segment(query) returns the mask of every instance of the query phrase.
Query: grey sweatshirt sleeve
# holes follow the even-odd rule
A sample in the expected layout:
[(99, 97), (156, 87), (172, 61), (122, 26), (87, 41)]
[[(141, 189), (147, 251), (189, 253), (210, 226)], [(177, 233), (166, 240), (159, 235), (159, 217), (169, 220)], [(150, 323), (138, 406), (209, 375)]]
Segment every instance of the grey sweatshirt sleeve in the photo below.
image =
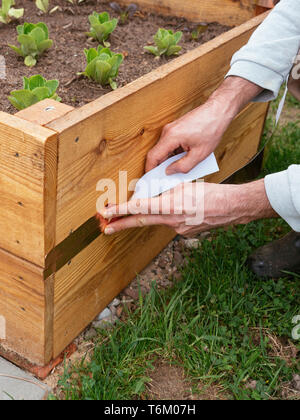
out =
[(300, 48), (300, 0), (282, 0), (274, 9), (254, 33), (247, 45), (240, 50), (232, 57), (231, 68), (227, 76), (238, 76), (257, 84), (265, 89), (254, 101), (266, 102), (275, 99), (278, 95), (281, 86), (288, 76), (291, 70), (294, 60), (297, 55)]
[[(238, 76), (250, 81), (264, 88), (263, 92), (254, 101), (269, 101), (277, 97), (281, 86), (288, 76), (293, 65), (294, 59), (297, 55), (300, 48), (300, 0), (281, 0), (252, 36), (248, 44), (233, 56), (231, 69), (226, 76)], [(282, 218), (286, 220), (295, 231), (300, 232), (300, 164), (289, 167), (287, 171), (267, 176), (265, 180), (266, 192), (272, 207)]]
[(296, 232), (300, 232), (300, 165), (291, 165), (287, 171), (267, 176), (265, 179), (265, 184), (267, 195), (272, 207)]

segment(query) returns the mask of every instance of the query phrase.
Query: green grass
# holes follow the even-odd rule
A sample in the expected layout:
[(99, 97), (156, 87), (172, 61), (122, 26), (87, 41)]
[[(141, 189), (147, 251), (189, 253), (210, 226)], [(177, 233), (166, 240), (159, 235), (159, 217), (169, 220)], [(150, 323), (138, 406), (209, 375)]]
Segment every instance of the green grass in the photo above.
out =
[[(139, 397), (144, 391), (144, 383), (148, 381), (147, 375), (156, 359), (171, 361), (182, 364), (189, 378), (206, 383), (215, 382), (222, 385), (236, 399), (265, 399), (275, 395), (280, 383), (291, 379), (292, 373), (297, 371), (297, 362), (289, 368), (283, 360), (268, 356), (269, 344), (268, 339), (262, 335), (259, 345), (250, 338), (254, 336), (253, 326), (266, 328), (273, 334), (282, 337), (290, 337), (293, 326), (292, 318), (300, 313), (300, 294), (299, 281), (296, 277), (290, 280), (283, 279), (277, 282), (270, 280), (262, 282), (256, 279), (245, 266), (247, 255), (255, 248), (263, 244), (271, 237), (276, 238), (286, 227), (268, 220), (225, 232), (221, 231), (215, 233), (213, 242), (205, 241), (201, 249), (195, 251), (188, 265), (183, 271), (183, 280), (175, 285), (173, 289), (163, 293), (157, 291), (154, 284), (150, 293), (145, 300), (140, 299), (139, 309), (129, 316), (128, 323), (120, 324), (109, 333), (102, 333), (99, 343), (90, 362), (67, 371), (61, 381), (61, 385), (67, 399), (129, 399)], [(245, 390), (244, 385), (248, 379), (258, 380), (258, 389), (254, 391)]]
[[(299, 277), (283, 278), (278, 281), (257, 279), (248, 269), (245, 263), (248, 255), (255, 249), (269, 241), (279, 238), (290, 229), (282, 220), (268, 220), (254, 223), (225, 231), (221, 230), (214, 232), (212, 241), (205, 240), (201, 247), (193, 252), (188, 264), (182, 271), (182, 281), (176, 283), (170, 291), (158, 292), (154, 283), (150, 292), (144, 300), (141, 296), (137, 311), (128, 314), (128, 322), (119, 324), (112, 331), (99, 333), (98, 344), (89, 362), (83, 360), (75, 366), (66, 366), (65, 373), (60, 382), (60, 389), (66, 399), (89, 399), (93, 400), (147, 398), (145, 385), (149, 380), (148, 376), (157, 360), (163, 360), (182, 365), (188, 377), (197, 389), (197, 383), (221, 385), (229, 398), (260, 400), (278, 397), (282, 383), (291, 380), (293, 373), (299, 373), (299, 361), (291, 359), (289, 364), (280, 358), (272, 356), (270, 335), (291, 340), (292, 318), (300, 313), (300, 298)], [(300, 162), (300, 127), (296, 124), (290, 123), (277, 131), (269, 148), (263, 174), (286, 169), (289, 164)], [(250, 380), (257, 380), (256, 390), (245, 390), (245, 383)], [(300, 352), (300, 341), (293, 343)]]
[(287, 99), (287, 106), (292, 107), (298, 109), (300, 108), (300, 102), (293, 96), (289, 93), (288, 92)]
[[(300, 107), (300, 102), (293, 96), (288, 92), (286, 98), (285, 107), (288, 108), (292, 108), (299, 109)], [(285, 90), (285, 87), (282, 87), (279, 94), (278, 98), (271, 103), (271, 109), (273, 113), (275, 112), (276, 114), (277, 109)]]
[(294, 122), (290, 122), (285, 125), (278, 128), (273, 135), (271, 142), (267, 145), (265, 157), (265, 162), (263, 170), (261, 175), (265, 175), (286, 170), (289, 165), (295, 164), (299, 164), (300, 160), (300, 125)]

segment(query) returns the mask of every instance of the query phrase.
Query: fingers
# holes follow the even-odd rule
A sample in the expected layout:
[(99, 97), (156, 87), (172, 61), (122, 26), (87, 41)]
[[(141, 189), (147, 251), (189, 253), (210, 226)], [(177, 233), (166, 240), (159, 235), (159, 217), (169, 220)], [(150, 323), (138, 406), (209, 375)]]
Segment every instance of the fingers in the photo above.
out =
[(164, 143), (160, 140), (153, 149), (151, 149), (147, 155), (147, 158), (146, 162), (145, 171), (148, 172), (153, 169), (166, 160), (169, 156), (175, 149), (174, 150), (171, 144), (170, 146), (167, 142), (165, 143)]
[(193, 151), (189, 151), (186, 156), (170, 165), (166, 170), (166, 174), (168, 175), (172, 175), (178, 173), (187, 173), (191, 170), (199, 163), (204, 159), (201, 155)]
[(149, 213), (153, 213), (153, 209), (157, 209), (157, 212), (159, 212), (161, 206), (160, 204), (161, 200), (159, 196), (154, 198), (134, 200), (124, 203), (118, 205), (114, 205), (104, 209), (100, 212), (103, 217), (107, 219), (128, 215), (138, 215), (136, 214), (148, 215)]
[(147, 156), (145, 171), (148, 172), (153, 169), (166, 160), (169, 156), (171, 154), (180, 146), (180, 142), (172, 134), (170, 130), (170, 125), (166, 125), (163, 131), (159, 141), (149, 152)]
[(106, 227), (104, 233), (108, 236), (126, 229), (135, 228), (139, 228), (152, 225), (157, 225), (168, 224), (168, 220), (170, 216), (166, 217), (167, 216), (155, 215), (137, 215), (133, 216), (126, 217), (115, 222)]

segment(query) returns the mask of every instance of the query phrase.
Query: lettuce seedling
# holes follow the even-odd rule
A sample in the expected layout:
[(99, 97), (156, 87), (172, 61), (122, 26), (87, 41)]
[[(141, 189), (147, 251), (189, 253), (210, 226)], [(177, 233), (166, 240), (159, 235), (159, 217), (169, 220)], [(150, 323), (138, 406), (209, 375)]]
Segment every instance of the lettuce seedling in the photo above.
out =
[(49, 39), (48, 28), (46, 24), (42, 23), (35, 24), (29, 23), (24, 23), (24, 25), (19, 25), (17, 28), (18, 37), (17, 39), (20, 44), (20, 47), (9, 45), (16, 53), (25, 58), (24, 62), (26, 66), (32, 67), (36, 64), (38, 58), (45, 50), (49, 49), (53, 45), (53, 41)]
[(87, 66), (84, 73), (80, 73), (91, 79), (104, 86), (109, 84), (112, 89), (116, 89), (117, 85), (115, 81), (116, 77), (118, 76), (119, 68), (124, 58), (122, 54), (118, 54), (114, 53), (108, 48), (103, 48), (100, 44), (97, 50), (94, 48), (84, 50), (86, 56), (87, 62)]
[(90, 31), (86, 34), (96, 40), (100, 43), (103, 43), (103, 45), (108, 47), (110, 44), (107, 42), (105, 42), (108, 38), (110, 34), (114, 31), (118, 23), (118, 19), (114, 18), (115, 19), (110, 19), (110, 15), (106, 12), (100, 13), (95, 12), (89, 16), (89, 21), (91, 26)]
[(35, 3), (37, 8), (45, 14), (47, 14), (49, 10), (49, 0), (36, 0), (36, 2)]
[(157, 33), (154, 37), (154, 41), (157, 46), (149, 46), (143, 47), (146, 51), (158, 57), (164, 55), (169, 56), (176, 55), (180, 52), (182, 48), (178, 44), (184, 34), (180, 31), (175, 33), (171, 30), (159, 29)]
[(0, 9), (0, 22), (6, 24), (10, 23), (13, 19), (18, 19), (24, 16), (24, 8), (18, 9), (16, 9), (12, 6), (16, 5), (14, 0), (2, 0), (2, 5)]
[(54, 7), (50, 9), (50, 0), (36, 0), (35, 4), (38, 9), (45, 14), (51, 14), (55, 12), (59, 9), (59, 6), (54, 6)]
[(129, 18), (132, 18), (137, 11), (138, 10), (138, 6), (137, 5), (133, 3), (129, 4), (126, 8), (122, 8), (117, 2), (112, 2), (111, 1), (110, 6), (114, 11), (120, 15), (120, 23), (123, 25), (127, 22)]
[(23, 79), (23, 90), (16, 90), (11, 92), (9, 98), (8, 98), (11, 103), (17, 110), (21, 110), (26, 108), (32, 105), (45, 99), (52, 99), (57, 101), (61, 101), (61, 98), (57, 95), (56, 91), (59, 85), (59, 80), (50, 80), (48, 81), (40, 75), (36, 75), (29, 78), (25, 77)]

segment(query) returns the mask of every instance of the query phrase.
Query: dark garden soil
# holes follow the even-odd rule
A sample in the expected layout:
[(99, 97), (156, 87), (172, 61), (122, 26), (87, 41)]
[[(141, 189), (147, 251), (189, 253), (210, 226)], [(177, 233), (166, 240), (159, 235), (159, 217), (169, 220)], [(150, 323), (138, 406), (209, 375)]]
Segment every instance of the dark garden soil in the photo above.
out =
[[(66, 0), (51, 0), (51, 8), (59, 4), (60, 9), (49, 15), (42, 14), (36, 7), (33, 0), (16, 0), (17, 7), (25, 7), (25, 13), (24, 18), (8, 25), (0, 24), (0, 55), (4, 55), (6, 62), (7, 75), (5, 80), (0, 80), (0, 110), (10, 113), (16, 112), (7, 99), (10, 91), (22, 88), (22, 76), (31, 76), (39, 73), (47, 79), (58, 79), (60, 83), (59, 93), (63, 103), (76, 107), (81, 106), (109, 92), (111, 88), (104, 88), (84, 78), (79, 78), (75, 75), (85, 69), (85, 57), (83, 52), (84, 48), (97, 47), (97, 43), (89, 40), (85, 34), (89, 29), (88, 16), (94, 11), (100, 12), (107, 11), (114, 17), (119, 17), (111, 9), (108, 1), (87, 0), (79, 5), (73, 5)], [(230, 28), (216, 23), (208, 25), (208, 29), (201, 35), (198, 41), (190, 40), (190, 34), (196, 25), (181, 18), (167, 17), (150, 14), (140, 10), (127, 24), (118, 26), (110, 38), (111, 48), (114, 52), (122, 52), (126, 57), (120, 69), (120, 73), (117, 81), (119, 87), (123, 86), (172, 59), (162, 58), (158, 60), (152, 55), (144, 52), (143, 47), (152, 44), (153, 36), (160, 27), (176, 31), (180, 30), (184, 32), (184, 36), (180, 44), (182, 48), (182, 54), (208, 41), (225, 32)], [(25, 66), (22, 58), (17, 56), (6, 44), (18, 45), (17, 41), (16, 26), (24, 21), (35, 23), (42, 21), (48, 24), (50, 37), (54, 42), (54, 46), (44, 55), (40, 59), (37, 65), (30, 69)]]

